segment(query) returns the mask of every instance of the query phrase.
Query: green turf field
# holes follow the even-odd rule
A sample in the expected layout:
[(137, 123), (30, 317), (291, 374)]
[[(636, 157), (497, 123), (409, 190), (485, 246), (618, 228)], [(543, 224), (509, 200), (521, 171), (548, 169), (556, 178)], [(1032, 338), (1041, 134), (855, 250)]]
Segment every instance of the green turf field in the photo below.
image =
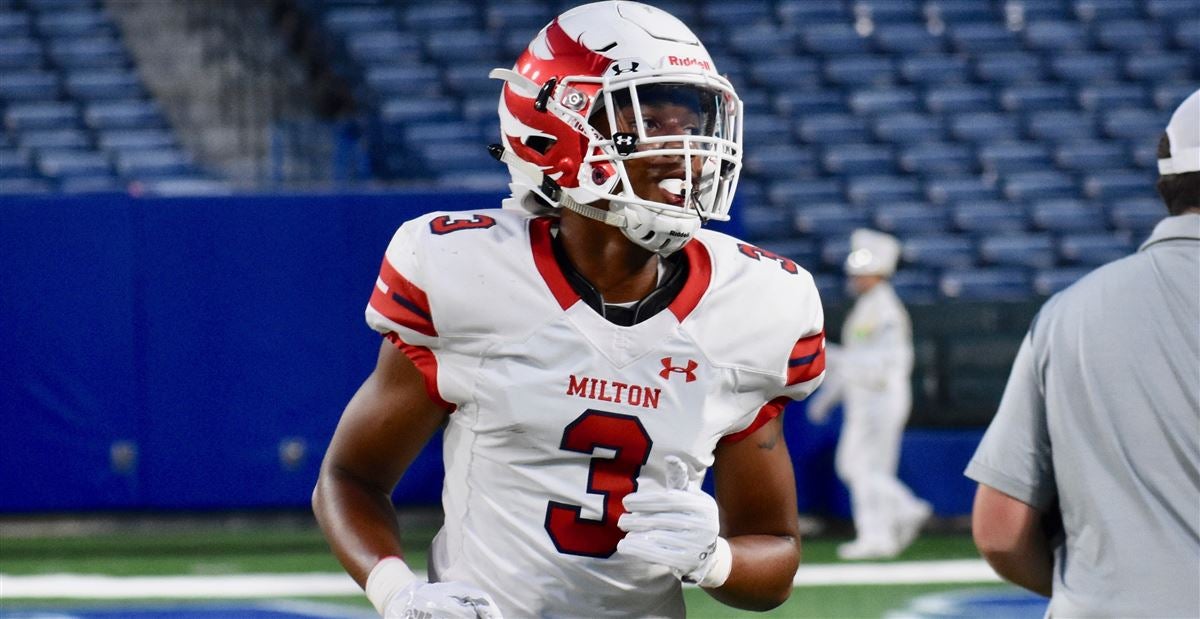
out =
[[(186, 527), (134, 527), (87, 534), (9, 535), (0, 521), (0, 573), (12, 576), (63, 573), (123, 576), (216, 575), (279, 573), (338, 572), (342, 569), (329, 552), (319, 532), (313, 526), (258, 524), (215, 524)], [(912, 598), (931, 592), (1000, 587), (997, 583), (963, 584), (933, 583), (897, 585), (838, 585), (797, 587), (787, 604), (766, 614), (740, 613), (718, 603), (698, 589), (686, 590), (689, 617), (704, 618), (768, 617), (807, 618), (875, 618), (905, 608)], [(978, 558), (967, 534), (948, 534), (925, 534), (896, 561), (920, 561)], [(847, 540), (837, 537), (813, 537), (804, 542), (805, 565), (835, 564), (837, 544)], [(435, 529), (427, 525), (407, 527), (408, 559), (415, 569), (425, 567), (424, 551)], [(16, 600), (4, 599), (1, 609), (64, 604), (64, 600)], [(365, 607), (368, 603), (361, 595), (324, 598), (320, 601)], [(109, 600), (88, 601), (70, 600), (71, 605), (108, 605), (119, 603)]]

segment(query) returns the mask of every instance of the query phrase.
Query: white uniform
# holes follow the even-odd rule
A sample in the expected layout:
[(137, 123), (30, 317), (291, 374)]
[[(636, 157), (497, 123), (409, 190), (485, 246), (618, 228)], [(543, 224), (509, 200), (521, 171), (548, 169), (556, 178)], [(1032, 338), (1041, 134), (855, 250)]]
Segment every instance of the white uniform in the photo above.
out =
[(719, 441), (739, 439), (780, 413), (787, 400), (806, 397), (822, 381), (824, 365), (823, 313), (811, 276), (796, 264), (707, 229), (683, 249), (688, 263), (688, 282), (667, 309), (628, 328), (610, 323), (583, 302), (567, 282), (550, 248), (553, 218), (500, 209), (475, 212), (432, 213), (403, 224), (390, 245), (366, 316), (370, 325), (395, 340), (423, 371), (431, 397), (454, 408), (445, 436), (444, 527), (433, 543), (431, 571), (439, 581), (466, 581), (490, 593), (507, 617), (685, 616), (680, 583), (666, 568), (628, 558), (614, 551), (623, 534), (615, 525), (626, 493), (665, 485), (664, 457), (674, 455), (687, 462), (694, 482), (704, 477)]
[(889, 549), (884, 554), (898, 552), (911, 541), (912, 532), (904, 531), (906, 522), (928, 517), (929, 506), (912, 493), (896, 476), (902, 434), (911, 409), (911, 374), (913, 362), (911, 323), (903, 304), (888, 281), (881, 281), (859, 297), (843, 325), (842, 345), (830, 353), (831, 372), (842, 386), (844, 405), (844, 419), (836, 455), (836, 470), (850, 490), (853, 515), (858, 539), (868, 546)]

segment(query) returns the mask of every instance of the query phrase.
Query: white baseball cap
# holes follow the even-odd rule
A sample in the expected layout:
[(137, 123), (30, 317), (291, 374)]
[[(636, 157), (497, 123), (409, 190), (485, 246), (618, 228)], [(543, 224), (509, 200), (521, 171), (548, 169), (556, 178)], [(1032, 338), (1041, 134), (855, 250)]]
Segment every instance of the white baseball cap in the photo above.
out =
[(1170, 157), (1157, 160), (1160, 175), (1176, 174), (1200, 171), (1200, 90), (1197, 90), (1184, 100), (1173, 114), (1167, 126), (1166, 131), (1170, 144)]
[(896, 238), (888, 234), (868, 229), (859, 228), (853, 231), (850, 238), (851, 250), (845, 262), (845, 272), (850, 275), (877, 275), (887, 277), (894, 273), (900, 254), (900, 243)]

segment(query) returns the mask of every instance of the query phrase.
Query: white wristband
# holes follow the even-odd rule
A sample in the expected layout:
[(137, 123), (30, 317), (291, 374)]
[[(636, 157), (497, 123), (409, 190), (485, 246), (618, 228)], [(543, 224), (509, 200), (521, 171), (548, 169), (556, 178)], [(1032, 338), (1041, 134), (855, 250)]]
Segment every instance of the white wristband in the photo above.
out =
[(379, 561), (373, 568), (368, 576), (365, 589), (366, 595), (381, 616), (384, 614), (387, 604), (395, 594), (417, 580), (416, 576), (401, 558), (393, 556), (389, 556)]
[(711, 568), (705, 576), (697, 583), (700, 587), (709, 588), (721, 587), (727, 580), (731, 572), (733, 560), (731, 548), (727, 540), (722, 537), (717, 537), (715, 547), (713, 551), (713, 563)]

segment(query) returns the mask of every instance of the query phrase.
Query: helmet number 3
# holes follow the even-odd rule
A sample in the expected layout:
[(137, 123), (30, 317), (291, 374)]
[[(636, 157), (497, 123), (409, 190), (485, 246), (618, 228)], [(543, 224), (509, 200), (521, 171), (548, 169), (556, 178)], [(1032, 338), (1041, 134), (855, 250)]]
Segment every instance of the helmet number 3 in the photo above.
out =
[[(544, 527), (560, 553), (602, 558), (611, 557), (624, 534), (617, 526), (617, 520), (624, 512), (623, 497), (637, 489), (637, 478), (648, 457), (653, 442), (637, 417), (588, 409), (565, 428), (560, 446), (563, 450), (592, 455), (586, 492), (604, 497), (599, 519), (583, 518), (583, 506), (553, 501), (548, 502)], [(597, 448), (613, 453), (607, 457), (596, 453)]]

